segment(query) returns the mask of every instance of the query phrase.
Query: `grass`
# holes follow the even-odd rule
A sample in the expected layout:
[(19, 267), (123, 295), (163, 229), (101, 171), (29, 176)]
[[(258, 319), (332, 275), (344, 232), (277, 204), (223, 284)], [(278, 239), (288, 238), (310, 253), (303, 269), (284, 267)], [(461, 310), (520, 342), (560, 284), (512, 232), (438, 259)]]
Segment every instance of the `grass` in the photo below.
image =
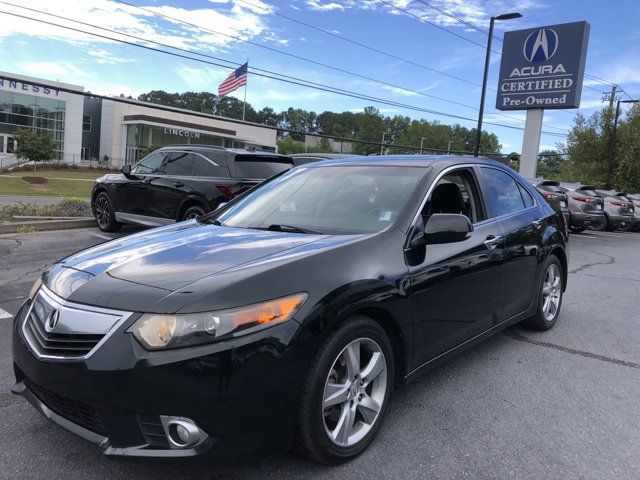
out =
[(72, 169), (66, 170), (61, 169), (55, 170), (41, 170), (37, 170), (36, 175), (48, 179), (47, 184), (29, 184), (20, 177), (33, 175), (26, 171), (13, 172), (6, 174), (0, 175), (0, 195), (39, 196), (64, 197), (67, 198), (89, 198), (92, 186), (92, 181), (104, 175), (106, 172), (97, 170), (95, 171), (77, 171)]

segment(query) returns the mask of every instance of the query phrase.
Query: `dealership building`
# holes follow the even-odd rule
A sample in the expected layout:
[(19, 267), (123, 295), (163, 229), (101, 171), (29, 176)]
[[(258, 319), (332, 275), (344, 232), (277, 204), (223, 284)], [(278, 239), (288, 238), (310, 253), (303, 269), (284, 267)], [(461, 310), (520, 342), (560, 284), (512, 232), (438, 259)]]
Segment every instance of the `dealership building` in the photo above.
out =
[(82, 160), (108, 160), (109, 164), (116, 167), (126, 163), (133, 163), (153, 149), (172, 144), (203, 144), (230, 147), (241, 147), (272, 151), (276, 150), (276, 129), (211, 115), (201, 116), (185, 110), (130, 100), (125, 103), (114, 100), (98, 99), (84, 95), (84, 88), (80, 86), (0, 72), (0, 155), (13, 154), (17, 144), (13, 135), (19, 128), (32, 128), (40, 132), (49, 132), (58, 141), (57, 159), (69, 163), (78, 163)]

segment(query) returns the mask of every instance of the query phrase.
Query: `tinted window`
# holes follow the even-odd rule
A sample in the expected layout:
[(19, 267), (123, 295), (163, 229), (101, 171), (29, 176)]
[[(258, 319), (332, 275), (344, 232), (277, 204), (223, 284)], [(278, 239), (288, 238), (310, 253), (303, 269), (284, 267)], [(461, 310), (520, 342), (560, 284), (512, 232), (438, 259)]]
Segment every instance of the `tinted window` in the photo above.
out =
[(531, 195), (522, 185), (518, 184), (524, 203), (526, 208), (532, 207), (534, 205), (534, 201), (532, 196)]
[(244, 157), (240, 155), (235, 158), (235, 176), (238, 177), (264, 179), (268, 178), (276, 174), (289, 169), (293, 166), (292, 163), (286, 163), (282, 161), (274, 161), (272, 157), (262, 157), (253, 155)]
[(493, 206), (494, 212), (494, 216), (501, 216), (516, 212), (524, 209), (525, 207), (520, 190), (514, 178), (508, 174), (496, 169), (482, 167), (486, 183), (487, 189), (486, 193), (489, 201)]
[(424, 168), (376, 166), (333, 166), (329, 167), (300, 167), (262, 185), (223, 211), (216, 219), (231, 227), (256, 228), (267, 228), (272, 225), (287, 225), (310, 229), (329, 234), (354, 234), (380, 231), (390, 225), (400, 213), (405, 202), (425, 173)]
[(224, 166), (216, 166), (210, 161), (196, 155), (195, 160), (195, 176), (216, 177), (230, 177), (228, 167)]
[(150, 155), (145, 158), (140, 162), (132, 169), (132, 173), (139, 174), (150, 174), (158, 172), (164, 160), (165, 156), (165, 152), (158, 152)]
[(424, 207), (422, 212), (423, 216), (427, 217), (435, 213), (460, 213), (465, 215), (474, 223), (484, 220), (476, 189), (475, 177), (467, 170), (461, 170), (447, 174), (439, 180)]
[(194, 169), (194, 158), (193, 154), (185, 152), (171, 152), (163, 165), (163, 173), (176, 176), (192, 176)]

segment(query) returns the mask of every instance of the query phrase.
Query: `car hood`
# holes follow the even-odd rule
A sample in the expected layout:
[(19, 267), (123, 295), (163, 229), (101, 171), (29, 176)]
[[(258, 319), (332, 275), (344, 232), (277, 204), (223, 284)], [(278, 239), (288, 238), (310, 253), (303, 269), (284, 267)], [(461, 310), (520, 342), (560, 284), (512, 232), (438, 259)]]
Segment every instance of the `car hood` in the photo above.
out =
[(74, 292), (89, 283), (101, 285), (103, 290), (108, 290), (125, 281), (131, 291), (148, 286), (162, 296), (180, 289), (205, 277), (248, 264), (323, 239), (327, 236), (214, 226), (191, 221), (144, 232), (105, 243), (70, 256), (55, 265), (45, 276), (47, 286), (63, 298), (70, 298)]

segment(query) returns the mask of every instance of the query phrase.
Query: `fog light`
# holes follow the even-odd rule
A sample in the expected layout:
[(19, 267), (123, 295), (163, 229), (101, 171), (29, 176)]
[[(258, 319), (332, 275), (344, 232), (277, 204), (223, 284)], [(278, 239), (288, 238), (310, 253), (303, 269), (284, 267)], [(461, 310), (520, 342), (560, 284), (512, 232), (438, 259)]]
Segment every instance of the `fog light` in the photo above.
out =
[(205, 441), (208, 437), (206, 433), (200, 430), (192, 420), (182, 417), (177, 417), (161, 416), (161, 420), (171, 447), (175, 449), (181, 449), (193, 447)]

